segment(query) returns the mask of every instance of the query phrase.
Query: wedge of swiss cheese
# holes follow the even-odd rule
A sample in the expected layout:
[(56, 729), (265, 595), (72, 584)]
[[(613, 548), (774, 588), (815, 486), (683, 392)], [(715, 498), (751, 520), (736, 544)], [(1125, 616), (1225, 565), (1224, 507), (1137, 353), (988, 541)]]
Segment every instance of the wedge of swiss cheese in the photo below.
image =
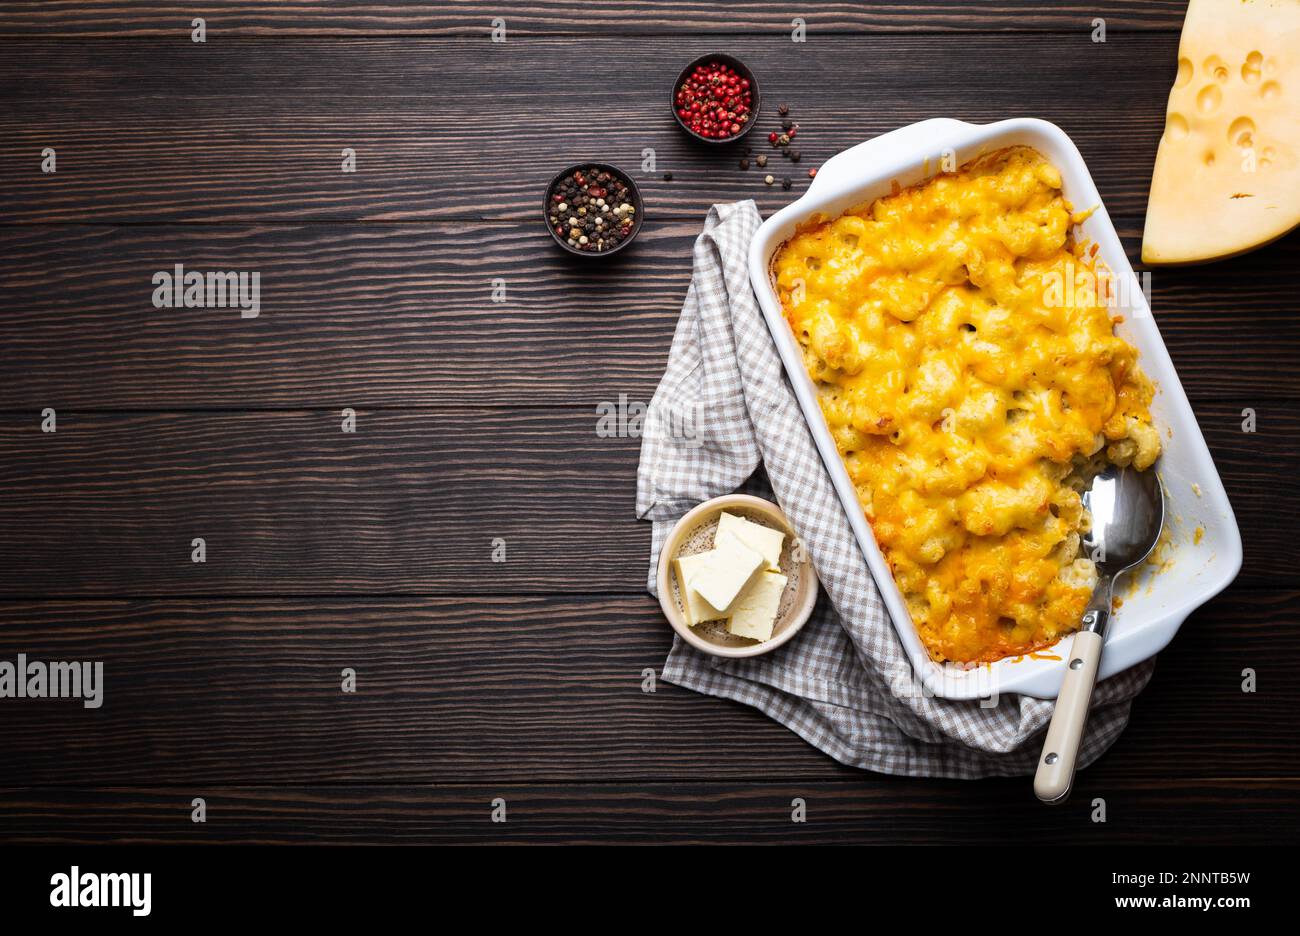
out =
[(1300, 0), (1190, 0), (1181, 36), (1177, 77), (1170, 96), (1151, 186), (1141, 256), (1147, 264), (1190, 264), (1226, 258), (1265, 245), (1300, 224)]

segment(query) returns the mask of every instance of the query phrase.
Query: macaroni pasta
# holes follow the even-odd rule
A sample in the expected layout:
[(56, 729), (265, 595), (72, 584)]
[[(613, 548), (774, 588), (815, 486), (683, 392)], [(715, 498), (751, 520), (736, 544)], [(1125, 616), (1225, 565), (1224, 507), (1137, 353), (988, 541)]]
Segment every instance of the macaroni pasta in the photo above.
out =
[(1032, 148), (1016, 147), (999, 151), (832, 219), (804, 226), (777, 252), (773, 265), (780, 301), (815, 384), (828, 425), (920, 636), (935, 661), (988, 662), (1048, 646), (1076, 627), (1096, 580), (1095, 568), (1079, 547), (1088, 522), (1079, 493), (1103, 461), (1147, 469), (1161, 450), (1148, 410), (1153, 387), (1137, 366), (1137, 351), (1115, 334), (1107, 303), (1110, 285), (1088, 251), (1071, 240), (1072, 213), (1056, 169)]

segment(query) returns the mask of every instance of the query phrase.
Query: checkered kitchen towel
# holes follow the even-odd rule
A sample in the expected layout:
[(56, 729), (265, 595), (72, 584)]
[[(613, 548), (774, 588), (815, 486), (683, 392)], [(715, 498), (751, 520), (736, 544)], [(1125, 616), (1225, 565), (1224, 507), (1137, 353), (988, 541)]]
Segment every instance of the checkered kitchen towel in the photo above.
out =
[[(1016, 695), (1002, 695), (995, 705), (928, 698), (921, 693), (791, 388), (748, 280), (747, 248), (762, 219), (753, 201), (713, 206), (694, 248), (693, 280), (680, 315), (665, 374), (646, 413), (638, 477), (637, 516), (654, 521), (649, 586), (654, 594), (658, 552), (674, 522), (698, 502), (739, 488), (777, 500), (808, 547), (825, 592), (811, 620), (791, 642), (767, 655), (744, 660), (725, 660), (700, 653), (676, 637), (662, 674), (668, 682), (755, 706), (844, 764), (892, 774), (966, 778), (1033, 773), (1053, 703)], [(1127, 723), (1132, 699), (1148, 682), (1154, 663), (1149, 661), (1098, 685), (1079, 764), (1090, 763), (1114, 742)]]

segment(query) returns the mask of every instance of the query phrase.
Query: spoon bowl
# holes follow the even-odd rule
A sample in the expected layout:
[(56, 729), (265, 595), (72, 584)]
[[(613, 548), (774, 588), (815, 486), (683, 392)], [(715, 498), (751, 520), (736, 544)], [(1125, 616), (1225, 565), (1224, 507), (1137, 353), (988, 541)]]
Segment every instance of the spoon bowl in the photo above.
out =
[(1159, 540), (1166, 516), (1163, 487), (1154, 470), (1139, 471), (1130, 467), (1109, 466), (1094, 477), (1081, 499), (1091, 518), (1091, 527), (1081, 540), (1082, 547), (1097, 568), (1098, 580), (1072, 644), (1070, 656), (1037, 769), (1033, 788), (1041, 801), (1058, 804), (1068, 798), (1072, 786), (1078, 752), (1087, 717), (1112, 606), (1114, 580), (1145, 561)]
[(1113, 578), (1142, 563), (1155, 547), (1163, 527), (1165, 506), (1161, 482), (1153, 470), (1138, 471), (1130, 467), (1118, 468), (1109, 464), (1106, 469), (1094, 478), (1092, 484), (1082, 495), (1083, 505), (1092, 517), (1091, 529), (1082, 539), (1082, 545), (1097, 566), (1099, 576)]

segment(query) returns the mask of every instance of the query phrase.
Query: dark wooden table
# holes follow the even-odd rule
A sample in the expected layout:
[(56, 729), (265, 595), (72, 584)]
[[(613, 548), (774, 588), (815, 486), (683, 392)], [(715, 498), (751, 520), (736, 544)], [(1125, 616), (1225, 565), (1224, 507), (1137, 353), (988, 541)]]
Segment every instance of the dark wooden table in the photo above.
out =
[[(643, 671), (661, 666), (671, 636), (645, 586), (649, 530), (632, 515), (638, 439), (597, 436), (597, 405), (650, 399), (689, 279), (691, 243), (709, 203), (754, 197), (766, 214), (806, 188), (806, 170), (844, 147), (914, 120), (943, 115), (979, 122), (1026, 114), (1058, 122), (1078, 143), (1136, 262), (1148, 184), (1175, 62), (1183, 2), (856, 4), (569, 3), (315, 4), (210, 0), (195, 14), (165, 2), (85, 2), (0, 4), (0, 657), (105, 661), (104, 707), (0, 700), (0, 841), (182, 842), (1260, 842), (1294, 839), (1300, 798), (1300, 644), (1297, 583), (1300, 235), (1230, 263), (1154, 273), (1154, 311), (1239, 516), (1247, 559), (1235, 586), (1186, 621), (1115, 747), (1081, 777), (1071, 805), (1050, 811), (1033, 802), (1027, 779), (967, 783), (886, 777), (843, 768), (758, 712), (663, 684), (643, 694)], [(664, 109), (676, 68), (714, 48), (740, 54), (799, 119), (804, 158), (789, 193), (725, 155), (688, 145)], [(559, 167), (593, 157), (633, 169), (647, 200), (645, 231), (623, 259), (604, 265), (575, 265), (550, 244), (535, 215), (544, 185)], [(151, 276), (180, 262), (190, 269), (260, 271), (262, 311), (153, 308)], [(790, 822), (791, 798), (807, 800), (809, 822)], [(192, 15), (206, 16), (206, 43), (192, 42)], [(508, 823), (489, 820), (494, 798), (508, 801)], [(191, 822), (193, 798), (207, 800), (207, 823)], [(505, 17), (506, 43), (490, 41), (493, 17)], [(357, 693), (340, 692), (343, 669), (357, 671)], [(806, 19), (806, 43), (791, 41), (792, 17)], [(191, 562), (193, 538), (206, 540), (206, 563)], [(356, 151), (357, 172), (341, 172), (343, 148)], [(41, 172), (44, 148), (56, 150), (57, 172)], [(44, 409), (56, 410), (57, 433), (41, 431)], [(356, 411), (356, 432), (341, 432), (344, 407)], [(1257, 673), (1258, 692), (1242, 692), (1244, 669)], [(1256, 412), (1257, 432), (1242, 432), (1243, 409)]]

